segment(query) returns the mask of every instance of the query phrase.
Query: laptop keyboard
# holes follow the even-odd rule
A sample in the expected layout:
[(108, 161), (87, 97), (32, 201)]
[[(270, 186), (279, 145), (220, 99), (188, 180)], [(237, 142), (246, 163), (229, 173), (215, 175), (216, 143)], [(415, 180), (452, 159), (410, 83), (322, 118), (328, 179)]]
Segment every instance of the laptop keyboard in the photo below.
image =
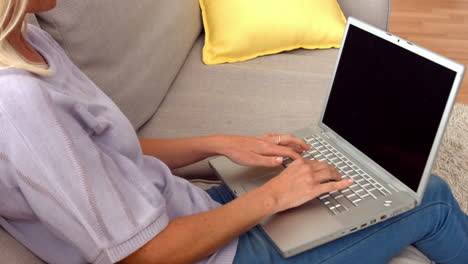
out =
[[(311, 150), (305, 151), (301, 154), (304, 159), (315, 160), (328, 163), (337, 168), (343, 179), (347, 179), (352, 178), (354, 181), (353, 185), (345, 189), (324, 194), (317, 199), (334, 214), (340, 214), (360, 205), (364, 200), (378, 199), (381, 197), (391, 194), (389, 190), (376, 181), (360, 168), (319, 136), (314, 135), (303, 139), (311, 146)], [(282, 164), (286, 167), (294, 161), (287, 157)]]

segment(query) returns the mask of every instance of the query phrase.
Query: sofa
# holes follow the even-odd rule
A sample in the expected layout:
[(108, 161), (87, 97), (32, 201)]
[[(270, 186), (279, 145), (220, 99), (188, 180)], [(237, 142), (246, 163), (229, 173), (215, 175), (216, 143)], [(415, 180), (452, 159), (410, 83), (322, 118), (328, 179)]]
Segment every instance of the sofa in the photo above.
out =
[[(268, 132), (286, 133), (317, 121), (338, 53), (338, 49), (316, 50), (297, 50), (261, 57), (243, 62), (210, 66), (204, 65), (201, 58), (204, 36), (198, 0), (140, 0), (136, 1), (120, 0), (81, 1), (71, 0), (59, 0), (56, 9), (30, 17), (30, 21), (50, 33), (65, 50), (72, 60), (100, 87), (114, 100), (131, 122), (141, 138), (173, 138), (220, 133), (246, 135), (258, 135)], [(341, 7), (346, 16), (353, 16), (383, 29), (388, 29), (390, 0), (339, 0)], [(0, 228), (0, 263), (43, 263)], [(174, 174), (189, 179), (216, 179), (206, 160), (175, 171)], [(398, 256), (391, 260), (391, 264), (414, 263), (432, 263), (414, 247), (408, 247)]]

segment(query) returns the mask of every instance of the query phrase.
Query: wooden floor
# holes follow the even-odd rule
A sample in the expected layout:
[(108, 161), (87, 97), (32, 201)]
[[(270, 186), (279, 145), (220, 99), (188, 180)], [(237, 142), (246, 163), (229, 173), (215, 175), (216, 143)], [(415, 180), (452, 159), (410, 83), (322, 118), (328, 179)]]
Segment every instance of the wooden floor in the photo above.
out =
[(468, 105), (468, 0), (392, 0), (392, 5), (390, 19), (390, 32), (417, 44), (465, 65), (467, 69), (464, 80), (457, 99), (457, 101)]

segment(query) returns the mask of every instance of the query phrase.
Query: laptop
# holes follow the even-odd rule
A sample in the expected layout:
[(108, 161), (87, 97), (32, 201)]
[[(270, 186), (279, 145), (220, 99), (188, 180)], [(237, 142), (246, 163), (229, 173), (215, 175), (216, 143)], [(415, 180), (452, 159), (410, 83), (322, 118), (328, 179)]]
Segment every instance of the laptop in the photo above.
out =
[[(292, 133), (312, 146), (311, 150), (300, 154), (306, 159), (312, 159), (333, 164), (344, 178), (354, 178), (354, 184), (346, 189), (325, 194), (299, 207), (275, 214), (258, 225), (284, 257), (289, 257), (383, 221), (407, 211), (421, 203), (434, 161), (464, 73), (464, 66), (375, 27), (349, 17), (335, 69), (319, 122)], [(235, 164), (223, 156), (210, 161), (211, 166), (236, 197), (262, 185), (285, 169), (292, 160), (285, 159), (284, 166), (277, 168), (246, 167)]]

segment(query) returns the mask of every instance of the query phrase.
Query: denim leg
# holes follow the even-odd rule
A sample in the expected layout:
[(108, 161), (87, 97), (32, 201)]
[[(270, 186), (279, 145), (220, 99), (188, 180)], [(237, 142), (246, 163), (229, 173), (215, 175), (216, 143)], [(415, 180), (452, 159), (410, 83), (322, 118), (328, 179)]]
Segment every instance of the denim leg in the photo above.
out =
[(427, 188), (421, 207), (431, 208), (433, 222), (426, 224), (426, 229), (430, 231), (426, 233), (424, 237), (415, 242), (414, 245), (431, 259), (439, 263), (468, 263), (468, 216), (461, 209), (452, 194), (450, 188), (447, 183), (437, 176), (432, 176)]
[[(468, 263), (468, 216), (461, 211), (448, 186), (443, 180), (436, 176), (431, 176), (422, 204), (408, 212), (334, 241), (287, 259), (282, 258), (265, 236), (259, 229), (255, 228), (240, 236), (238, 249), (234, 263), (386, 263), (406, 246), (413, 244), (430, 258), (439, 263)], [(221, 203), (226, 203), (234, 198), (224, 185), (216, 190), (217, 196)]]

